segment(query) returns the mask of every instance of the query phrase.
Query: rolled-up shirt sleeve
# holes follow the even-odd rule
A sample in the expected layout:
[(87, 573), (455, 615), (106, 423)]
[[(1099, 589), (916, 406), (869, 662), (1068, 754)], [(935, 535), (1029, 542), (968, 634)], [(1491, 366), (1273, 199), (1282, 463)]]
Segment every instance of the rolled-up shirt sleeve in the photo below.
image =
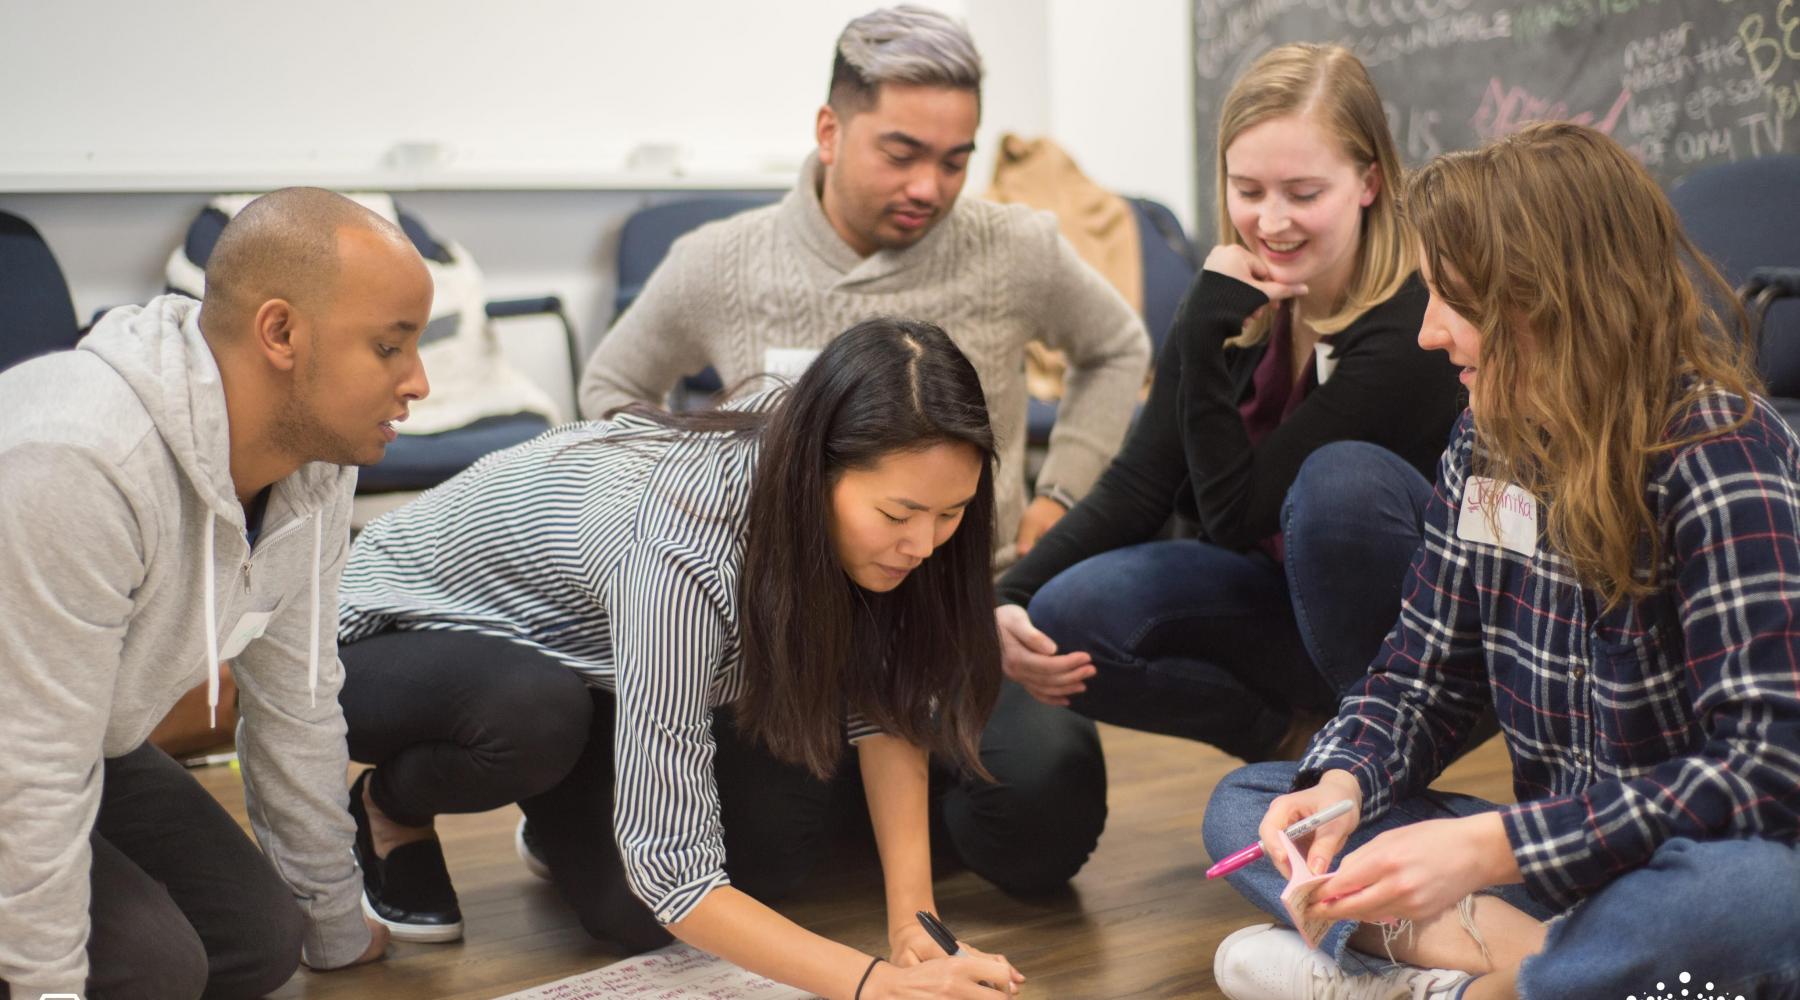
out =
[(846, 714), (845, 725), (845, 736), (847, 744), (853, 746), (872, 736), (881, 735), (885, 732), (880, 726), (867, 719), (859, 712), (851, 711)]

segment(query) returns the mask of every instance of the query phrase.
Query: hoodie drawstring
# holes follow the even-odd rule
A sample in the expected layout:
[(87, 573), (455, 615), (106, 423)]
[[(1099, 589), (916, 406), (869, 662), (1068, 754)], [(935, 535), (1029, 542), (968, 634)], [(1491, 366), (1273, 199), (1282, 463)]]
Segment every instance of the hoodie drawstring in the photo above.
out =
[(214, 558), (215, 550), (214, 527), (216, 519), (209, 513), (205, 535), (203, 564), (205, 568), (204, 603), (204, 623), (206, 631), (206, 648), (208, 660), (208, 683), (209, 729), (216, 728), (217, 709), (220, 695), (220, 662), (217, 633)]

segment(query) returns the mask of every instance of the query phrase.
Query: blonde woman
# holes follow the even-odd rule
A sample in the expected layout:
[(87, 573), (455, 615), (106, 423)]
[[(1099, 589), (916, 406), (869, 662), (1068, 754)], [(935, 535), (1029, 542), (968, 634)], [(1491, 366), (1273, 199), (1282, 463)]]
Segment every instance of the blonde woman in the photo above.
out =
[[(1320, 873), (1349, 849), (1305, 915), (1333, 924), (1316, 952), (1293, 931), (1264, 925), (1228, 936), (1214, 959), (1220, 987), (1235, 1000), (1298, 997), (1623, 997), (1690, 981), (1711, 996), (1800, 997), (1795, 887), (1800, 885), (1800, 632), (1800, 443), (1758, 390), (1744, 338), (1730, 336), (1694, 283), (1723, 284), (1689, 243), (1655, 182), (1616, 142), (1586, 127), (1551, 123), (1431, 164), (1413, 181), (1408, 200), (1432, 297), (1418, 340), (1459, 365), (1472, 402), (1445, 454), (1401, 616), (1380, 656), (1300, 763), (1247, 766), (1222, 782), (1206, 812), (1206, 842), (1216, 857), (1260, 839), (1269, 857), (1230, 877), (1251, 900), (1279, 915), (1287, 870), (1279, 830), (1342, 799), (1357, 807), (1303, 842), (1309, 869)], [(1427, 791), (1479, 710), (1491, 700), (1506, 731), (1517, 804), (1504, 806)], [(1388, 969), (1360, 962), (1348, 948), (1405, 963)]]
[[(1378, 96), (1363, 66), (1345, 48), (1296, 43), (1270, 51), (1236, 82), (1222, 107), (1217, 170), (1218, 241), (1176, 318), (1156, 369), (1146, 411), (1100, 483), (1001, 582), (998, 610), (1006, 672), (1040, 699), (1112, 723), (1206, 741), (1247, 760), (1295, 757), (1335, 707), (1339, 692), (1362, 673), (1399, 605), (1399, 584), (1416, 541), (1430, 474), (1462, 403), (1454, 369), (1414, 343), (1427, 298), (1394, 197), (1402, 173)], [(1334, 441), (1368, 442), (1367, 460), (1340, 468), (1302, 467), (1319, 447)], [(1368, 494), (1372, 471), (1391, 468), (1412, 474), (1411, 492)], [(1157, 540), (1173, 514), (1191, 526), (1184, 538)], [(1340, 620), (1318, 620), (1314, 605), (1349, 610)], [(1350, 600), (1322, 596), (1348, 588)]]

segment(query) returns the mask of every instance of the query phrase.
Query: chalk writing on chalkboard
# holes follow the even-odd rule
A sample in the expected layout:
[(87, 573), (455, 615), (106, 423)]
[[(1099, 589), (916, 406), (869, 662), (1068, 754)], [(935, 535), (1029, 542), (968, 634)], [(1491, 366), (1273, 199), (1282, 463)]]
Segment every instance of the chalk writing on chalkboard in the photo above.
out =
[(1402, 156), (1413, 166), (1443, 151), (1472, 147), (1536, 120), (1572, 120), (1589, 124), (1617, 138), (1667, 186), (1706, 165), (1800, 149), (1800, 0), (1193, 0), (1194, 66), (1197, 151), (1205, 210), (1210, 216), (1218, 111), (1232, 80), (1268, 49), (1288, 41), (1334, 42), (1350, 48), (1367, 66), (1381, 94)]

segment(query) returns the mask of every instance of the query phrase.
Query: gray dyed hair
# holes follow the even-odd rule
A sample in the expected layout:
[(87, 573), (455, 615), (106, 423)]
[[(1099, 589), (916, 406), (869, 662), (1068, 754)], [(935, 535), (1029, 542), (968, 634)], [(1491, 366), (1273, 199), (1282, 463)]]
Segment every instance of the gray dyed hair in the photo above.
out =
[(972, 91), (979, 97), (983, 66), (972, 39), (964, 27), (941, 12), (913, 5), (879, 9), (849, 22), (838, 39), (828, 102), (842, 115), (873, 107), (880, 86), (889, 83), (935, 86)]

